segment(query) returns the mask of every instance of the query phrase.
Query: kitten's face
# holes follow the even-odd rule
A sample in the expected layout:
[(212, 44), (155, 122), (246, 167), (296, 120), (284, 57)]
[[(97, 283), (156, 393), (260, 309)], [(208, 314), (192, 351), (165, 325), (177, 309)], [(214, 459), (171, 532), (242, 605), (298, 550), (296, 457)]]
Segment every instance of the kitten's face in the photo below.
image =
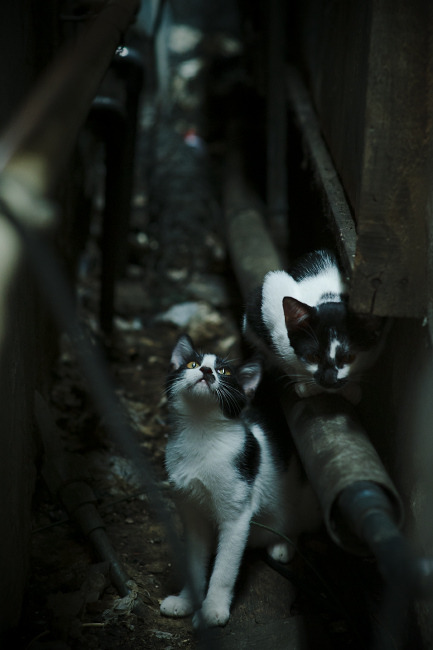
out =
[(323, 389), (337, 390), (342, 388), (358, 369), (362, 369), (366, 353), (378, 342), (378, 319), (367, 319), (352, 314), (343, 302), (325, 303), (313, 308), (292, 299), (285, 298), (284, 309), (289, 339), (298, 359), (311, 379)]
[(245, 367), (237, 371), (221, 358), (213, 354), (202, 354), (195, 349), (190, 338), (186, 336), (182, 336), (177, 343), (173, 351), (171, 361), (171, 371), (168, 376), (166, 387), (168, 398), (174, 401), (177, 397), (183, 399), (193, 411), (207, 412), (213, 408), (219, 408), (227, 418), (236, 418), (247, 403), (248, 379), (252, 379), (252, 373), (245, 372)]

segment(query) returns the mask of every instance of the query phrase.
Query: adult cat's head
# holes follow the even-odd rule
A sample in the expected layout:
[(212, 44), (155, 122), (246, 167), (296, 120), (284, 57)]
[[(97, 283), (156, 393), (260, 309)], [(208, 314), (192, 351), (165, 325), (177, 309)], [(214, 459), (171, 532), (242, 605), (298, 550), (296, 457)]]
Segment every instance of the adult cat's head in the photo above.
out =
[(261, 365), (258, 361), (251, 361), (237, 369), (215, 354), (198, 352), (195, 348), (191, 338), (187, 335), (183, 335), (178, 339), (171, 356), (170, 371), (167, 378), (166, 387), (167, 397), (174, 407), (181, 410), (184, 406), (191, 412), (204, 414), (216, 408), (220, 410), (226, 418), (236, 418), (252, 397), (260, 381), (262, 372)]
[(325, 390), (339, 390), (358, 372), (370, 365), (371, 357), (378, 344), (382, 319), (376, 317), (356, 315), (349, 310), (346, 302), (324, 302), (314, 307), (305, 304), (291, 297), (284, 297), (283, 306), (285, 322), (290, 343), (305, 373), (305, 377), (299, 380), (304, 382), (309, 379)]

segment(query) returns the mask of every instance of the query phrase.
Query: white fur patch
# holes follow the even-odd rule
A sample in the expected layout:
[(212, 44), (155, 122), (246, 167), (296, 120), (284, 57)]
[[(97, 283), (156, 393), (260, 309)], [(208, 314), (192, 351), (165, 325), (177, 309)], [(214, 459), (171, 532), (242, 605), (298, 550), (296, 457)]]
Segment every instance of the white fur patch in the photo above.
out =
[(349, 376), (351, 369), (351, 364), (347, 364), (337, 370), (337, 377), (340, 381), (340, 379), (345, 379)]
[[(294, 361), (295, 354), (288, 338), (283, 309), (283, 298), (287, 296), (292, 297), (310, 306), (318, 306), (321, 302), (323, 295), (330, 292), (338, 296), (348, 290), (337, 267), (333, 265), (326, 268), (320, 274), (311, 276), (297, 282), (286, 271), (279, 271), (269, 272), (265, 277), (263, 288), (262, 316), (264, 323), (271, 335), (274, 345), (279, 351), (280, 358), (283, 362), (287, 360), (289, 368)], [(302, 369), (298, 366), (298, 372)]]
[(331, 360), (335, 361), (337, 349), (340, 347), (340, 343), (337, 338), (336, 340), (335, 338), (330, 342), (329, 355)]

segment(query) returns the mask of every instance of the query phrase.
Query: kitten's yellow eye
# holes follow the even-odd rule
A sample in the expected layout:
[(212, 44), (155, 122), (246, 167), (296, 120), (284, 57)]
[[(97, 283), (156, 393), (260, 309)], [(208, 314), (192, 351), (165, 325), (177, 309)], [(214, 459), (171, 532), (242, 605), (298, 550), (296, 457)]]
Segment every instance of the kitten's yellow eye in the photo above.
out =
[(231, 375), (231, 371), (229, 369), (222, 367), (217, 369), (218, 374), (225, 375), (227, 376)]
[(189, 369), (194, 369), (198, 367), (200, 365), (195, 361), (191, 361), (187, 363), (186, 366)]

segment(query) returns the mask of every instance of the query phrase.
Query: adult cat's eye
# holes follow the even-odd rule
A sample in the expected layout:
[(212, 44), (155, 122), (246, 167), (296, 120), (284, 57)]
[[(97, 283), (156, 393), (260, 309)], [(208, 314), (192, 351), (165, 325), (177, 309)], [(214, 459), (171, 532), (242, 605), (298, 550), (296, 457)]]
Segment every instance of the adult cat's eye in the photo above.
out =
[(186, 366), (189, 369), (194, 369), (198, 367), (200, 365), (195, 361), (191, 361), (187, 363)]
[(219, 374), (228, 376), (231, 375), (231, 371), (229, 369), (222, 367), (217, 369), (217, 373)]

